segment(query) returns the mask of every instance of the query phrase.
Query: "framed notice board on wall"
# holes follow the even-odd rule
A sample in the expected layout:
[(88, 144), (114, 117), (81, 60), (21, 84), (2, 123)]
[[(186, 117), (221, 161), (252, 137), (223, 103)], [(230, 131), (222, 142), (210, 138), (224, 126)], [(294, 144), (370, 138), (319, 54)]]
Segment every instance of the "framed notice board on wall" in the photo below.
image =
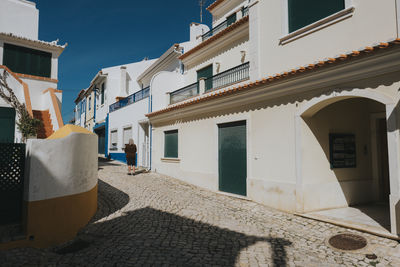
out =
[(329, 134), (330, 154), (330, 161), (331, 169), (340, 168), (356, 168), (356, 151), (355, 134), (337, 134), (331, 133)]

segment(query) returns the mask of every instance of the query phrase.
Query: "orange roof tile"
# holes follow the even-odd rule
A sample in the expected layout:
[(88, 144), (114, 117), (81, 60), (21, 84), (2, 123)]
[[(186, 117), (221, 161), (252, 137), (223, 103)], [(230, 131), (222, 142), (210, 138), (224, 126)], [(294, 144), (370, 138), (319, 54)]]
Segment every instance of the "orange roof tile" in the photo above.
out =
[(210, 11), (223, 2), (225, 0), (217, 0), (214, 2), (205, 9), (209, 11)]
[(226, 95), (230, 95), (238, 92), (244, 90), (250, 90), (263, 84), (267, 83), (271, 83), (280, 79), (285, 79), (298, 74), (339, 63), (342, 61), (349, 61), (362, 54), (367, 54), (378, 51), (382, 49), (395, 46), (400, 44), (400, 38), (384, 43), (380, 43), (376, 45), (372, 46), (368, 46), (358, 51), (353, 51), (347, 54), (341, 54), (335, 58), (328, 58), (315, 64), (309, 64), (304, 67), (302, 66), (296, 69), (286, 72), (282, 75), (283, 74), (277, 74), (264, 78), (260, 81), (250, 82), (246, 84), (239, 86), (234, 86), (219, 92), (215, 92), (196, 97), (197, 98), (171, 105), (163, 109), (147, 114), (146, 115), (148, 118), (152, 117), (175, 110), (197, 103), (205, 102), (214, 98), (218, 98)]

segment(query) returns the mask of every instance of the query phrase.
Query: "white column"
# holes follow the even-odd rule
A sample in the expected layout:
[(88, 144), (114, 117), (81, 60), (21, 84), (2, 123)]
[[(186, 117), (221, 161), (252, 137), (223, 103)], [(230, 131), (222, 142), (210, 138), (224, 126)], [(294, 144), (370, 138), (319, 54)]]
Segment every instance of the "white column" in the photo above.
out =
[(3, 52), (4, 42), (0, 41), (0, 65), (4, 65), (3, 62)]
[(203, 95), (205, 92), (205, 78), (200, 78), (199, 81), (199, 95)]
[(171, 93), (170, 92), (166, 92), (166, 98), (165, 99), (166, 103), (165, 107), (166, 107), (171, 104), (170, 97), (171, 97)]
[(54, 79), (58, 79), (58, 58), (53, 54), (52, 53), (51, 66), (51, 78)]
[(259, 11), (259, 6), (258, 1), (252, 0), (249, 5), (249, 50), (248, 48), (249, 54), (250, 67), (249, 72), (250, 76), (250, 80), (255, 80), (260, 79), (260, 65), (259, 67), (260, 61), (259, 59), (260, 55), (260, 46), (259, 44), (260, 40), (260, 36), (259, 30), (260, 26), (259, 24), (260, 22), (258, 17)]
[(396, 235), (400, 234), (400, 190), (399, 185), (400, 173), (399, 162), (400, 158), (399, 153), (399, 132), (397, 120), (397, 107), (393, 104), (389, 104), (391, 105), (386, 105), (387, 127), (388, 148), (389, 164), (390, 190), (390, 198), (389, 196), (390, 208), (391, 233)]

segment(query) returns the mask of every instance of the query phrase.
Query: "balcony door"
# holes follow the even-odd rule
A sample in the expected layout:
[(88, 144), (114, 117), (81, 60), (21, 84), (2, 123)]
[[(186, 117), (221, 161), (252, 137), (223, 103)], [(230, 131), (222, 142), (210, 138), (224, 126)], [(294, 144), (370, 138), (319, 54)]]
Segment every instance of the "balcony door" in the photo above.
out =
[(206, 67), (197, 71), (197, 80), (200, 80), (200, 78), (205, 78), (205, 91), (207, 91), (213, 88), (213, 83), (212, 79), (213, 73), (213, 65), (210, 65)]

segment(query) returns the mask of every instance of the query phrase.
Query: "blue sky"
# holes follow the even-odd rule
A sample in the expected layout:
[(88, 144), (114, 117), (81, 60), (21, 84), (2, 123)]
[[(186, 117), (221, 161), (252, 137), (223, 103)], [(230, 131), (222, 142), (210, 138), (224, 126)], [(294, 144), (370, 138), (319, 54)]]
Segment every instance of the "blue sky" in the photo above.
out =
[[(146, 57), (157, 58), (174, 43), (187, 41), (189, 37), (189, 23), (200, 21), (200, 9), (197, 0), (176, 0), (172, 1), (158, 0), (137, 1), (131, 0), (72, 0), (68, 1), (36, 0), (37, 7), (39, 11), (39, 39), (47, 41), (59, 39), (61, 44), (68, 43), (67, 47), (59, 59), (59, 81), (58, 88), (63, 90), (63, 99), (62, 112), (65, 123), (73, 117), (74, 100), (80, 90), (87, 87), (94, 76), (101, 68), (139, 61)], [(204, 23), (211, 25), (211, 16), (208, 11), (204, 10)], [(210, 5), (214, 0), (207, 0), (205, 6)]]

